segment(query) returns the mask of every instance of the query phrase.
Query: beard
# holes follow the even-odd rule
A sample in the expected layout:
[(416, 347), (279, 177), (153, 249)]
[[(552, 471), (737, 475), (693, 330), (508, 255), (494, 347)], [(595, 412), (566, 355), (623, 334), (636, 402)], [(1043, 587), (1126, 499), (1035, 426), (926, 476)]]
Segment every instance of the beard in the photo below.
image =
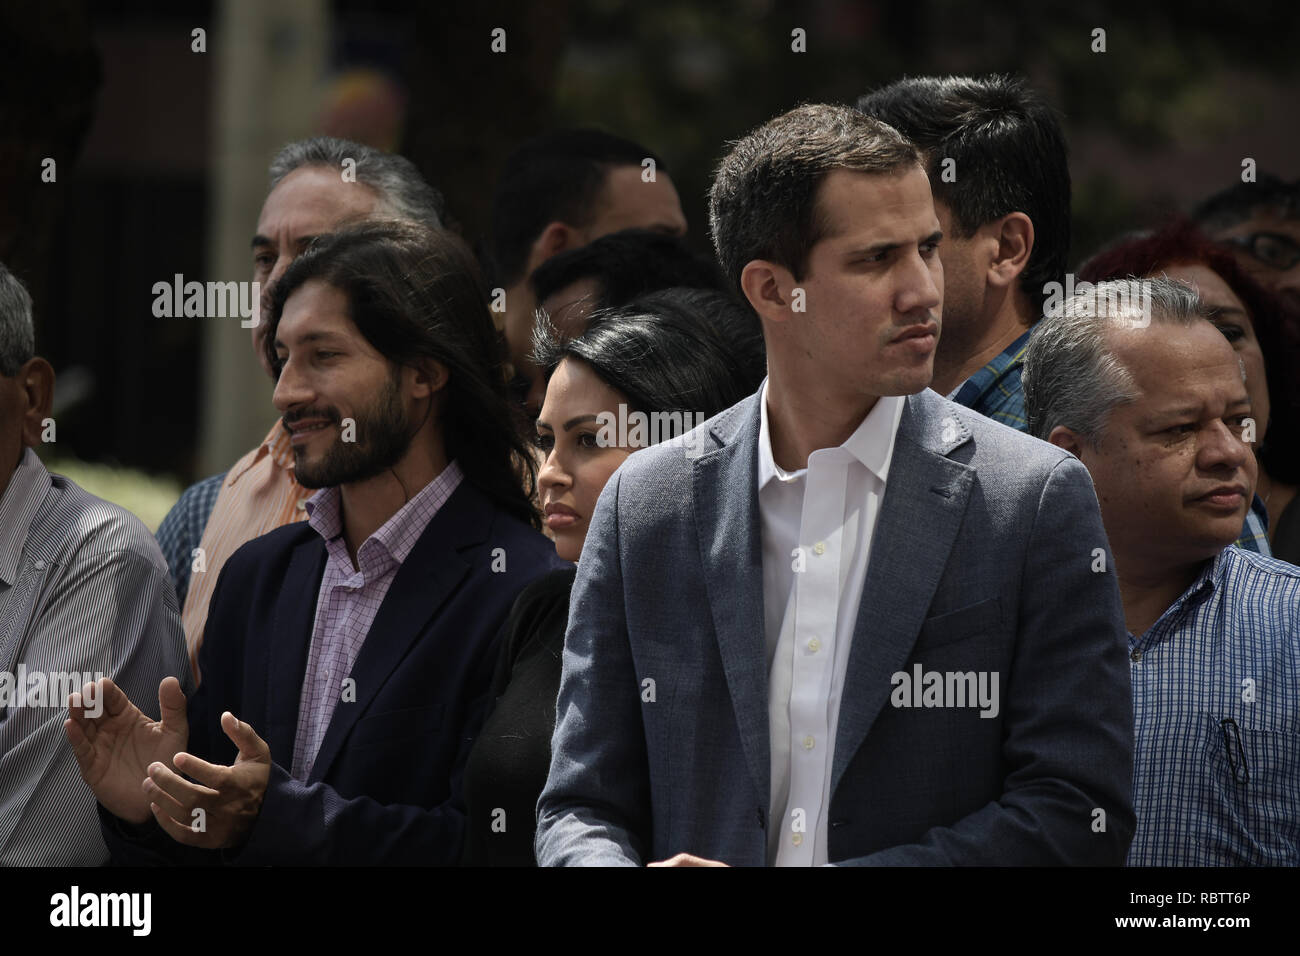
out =
[[(360, 482), (376, 476), (397, 464), (408, 450), (411, 439), (407, 417), (400, 395), (400, 370), (394, 370), (387, 385), (370, 408), (355, 415), (357, 442), (336, 441), (319, 459), (312, 461), (305, 459), (303, 450), (295, 449), (296, 481), (305, 488), (316, 489)], [(298, 418), (325, 417), (341, 428), (341, 419), (336, 409), (327, 408), (303, 413)]]

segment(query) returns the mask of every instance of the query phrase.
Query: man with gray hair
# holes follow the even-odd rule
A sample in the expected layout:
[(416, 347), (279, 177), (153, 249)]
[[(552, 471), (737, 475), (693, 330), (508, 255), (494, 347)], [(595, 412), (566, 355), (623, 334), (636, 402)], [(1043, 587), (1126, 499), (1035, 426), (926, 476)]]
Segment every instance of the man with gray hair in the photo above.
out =
[[(76, 761), (62, 731), (68, 697), (103, 674), (119, 675), (158, 713), (151, 689), (170, 674), (190, 684), (176, 602), (159, 548), (142, 523), (126, 510), (92, 496), (64, 476), (49, 473), (32, 449), (50, 436), (54, 371), (46, 360), (35, 355), (31, 300), (20, 281), (0, 263), (0, 865), (101, 865), (109, 856), (100, 834), (95, 799), (79, 778)], [(87, 696), (84, 705), (97, 710), (103, 703)]]
[[(442, 228), (446, 213), (442, 194), (424, 180), (410, 160), (344, 139), (318, 137), (289, 143), (274, 157), (269, 170), (270, 187), (251, 244), (254, 280), (260, 283), (264, 310), (276, 282), (316, 236), (334, 231), (345, 223), (369, 219), (402, 219), (433, 228)], [(289, 434), (278, 418), (265, 439), (224, 473), (206, 478), (187, 489), (159, 527), (158, 534), (182, 608), (182, 623), (195, 672), (210, 600), (218, 576), (227, 559), (244, 543), (285, 524), (306, 519), (305, 501), (313, 493), (296, 482)], [(275, 381), (264, 340), (267, 324), (258, 321), (252, 329), (254, 351), (271, 380)]]
[(1023, 380), (1031, 432), (1077, 456), (1091, 472), (1113, 554), (1127, 626), (1135, 725), (1134, 803), (1138, 821), (1128, 865), (1300, 865), (1300, 568), (1234, 546), (1252, 496), (1257, 467), (1249, 446), (1255, 427), (1241, 363), (1190, 286), (1162, 278), (1105, 282), (1066, 301), (1061, 315), (1041, 320), (1027, 351)]

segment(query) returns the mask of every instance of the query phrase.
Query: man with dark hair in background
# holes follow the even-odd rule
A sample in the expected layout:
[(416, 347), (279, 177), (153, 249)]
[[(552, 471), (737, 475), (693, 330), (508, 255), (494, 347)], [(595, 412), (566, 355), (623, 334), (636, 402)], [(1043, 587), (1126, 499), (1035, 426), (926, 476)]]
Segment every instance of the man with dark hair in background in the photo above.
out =
[(933, 388), (958, 403), (1022, 431), (1027, 429), (1019, 374), (1031, 326), (1040, 318), (1047, 282), (1063, 282), (1070, 240), (1071, 188), (1065, 140), (1053, 111), (1021, 79), (996, 75), (980, 78), (954, 76), (905, 78), (859, 98), (857, 109), (895, 127), (923, 151), (944, 239), (941, 255), (945, 276), (942, 334), (935, 359)]
[[(268, 356), (279, 376), (273, 400), (290, 435), (298, 480), (317, 491), (308, 502), (308, 522), (283, 526), (244, 545), (227, 562), (216, 585), (200, 658), (205, 679), (188, 703), (174, 680), (158, 686), (161, 722), (148, 721), (109, 679), (101, 682), (105, 713), (96, 719), (74, 705), (66, 727), (83, 775), (103, 806), (104, 836), (118, 862), (236, 862), (250, 865), (449, 864), (459, 857), (465, 817), (460, 786), (466, 756), (485, 714), (499, 628), (517, 593), (540, 574), (564, 566), (547, 540), (517, 471), (536, 473), (514, 426), (485, 289), (470, 250), (453, 234), (392, 221), (364, 225), (322, 237), (289, 267), (276, 287), (268, 323)], [(195, 858), (177, 844), (204, 849)]]
[[(426, 182), (408, 159), (353, 142), (327, 136), (292, 142), (281, 149), (269, 166), (270, 185), (251, 244), (253, 279), (261, 284), (263, 313), (279, 277), (316, 236), (333, 231), (344, 223), (368, 219), (400, 219), (439, 229), (446, 211), (442, 194)], [(306, 519), (305, 503), (311, 492), (296, 480), (289, 433), (278, 418), (260, 445), (243, 456), (227, 472), (206, 478), (187, 489), (159, 526), (157, 537), (168, 563), (182, 609), (182, 624), (196, 678), (200, 677), (197, 662), (213, 588), (224, 562), (245, 542), (285, 524)], [(266, 321), (258, 321), (252, 328), (253, 350), (270, 379), (276, 379), (265, 348)], [(344, 179), (342, 172), (349, 162), (356, 178)]]
[(1195, 209), (1194, 218), (1209, 236), (1230, 246), (1240, 264), (1253, 279), (1282, 298), (1295, 311), (1300, 313), (1300, 181), (1288, 183), (1271, 174), (1261, 173), (1254, 183), (1240, 182), (1208, 198)]
[[(636, 227), (681, 236), (688, 229), (676, 190), (660, 158), (640, 144), (594, 129), (565, 129), (544, 133), (527, 141), (506, 159), (493, 199), (488, 254), (493, 284), (505, 292), (504, 333), (515, 376), (514, 389), (522, 401), (542, 377), (530, 357), (534, 313), (537, 303), (528, 281), (534, 270), (550, 257), (616, 231)], [(529, 413), (535, 416), (541, 405), (528, 403)]]
[(628, 229), (604, 236), (586, 245), (560, 253), (543, 263), (533, 272), (530, 282), (537, 303), (558, 330), (576, 335), (584, 319), (596, 310), (622, 306), (645, 294), (669, 288), (724, 289), (725, 283), (715, 261), (696, 254), (678, 236), (642, 229)]
[[(621, 307), (645, 295), (667, 289), (711, 290), (724, 297), (724, 281), (715, 261), (692, 252), (680, 237), (642, 229), (628, 229), (606, 235), (588, 244), (557, 254), (540, 265), (532, 274), (530, 284), (539, 310), (545, 313), (552, 330), (562, 336), (580, 335), (592, 313), (606, 309)], [(747, 314), (751, 322), (740, 322), (761, 341), (761, 327), (746, 303), (737, 301), (724, 307), (716, 302), (710, 308), (733, 317), (738, 309)], [(540, 408), (545, 396), (545, 380), (539, 375), (528, 392), (527, 406)]]

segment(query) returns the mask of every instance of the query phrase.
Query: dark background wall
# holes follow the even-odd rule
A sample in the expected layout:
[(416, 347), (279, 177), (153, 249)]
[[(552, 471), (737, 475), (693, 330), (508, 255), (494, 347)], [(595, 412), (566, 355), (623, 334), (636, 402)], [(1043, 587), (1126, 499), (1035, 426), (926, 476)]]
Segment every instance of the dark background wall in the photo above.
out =
[[(665, 158), (682, 195), (694, 243), (707, 249), (704, 195), (725, 142), (800, 100), (847, 100), (906, 73), (1023, 72), (1060, 109), (1072, 148), (1076, 260), (1116, 233), (1150, 223), (1234, 181), (1245, 157), (1287, 179), (1300, 175), (1300, 136), (1295, 113), (1300, 16), (1294, 3), (1210, 5), (1009, 2), (990, 10), (956, 0), (884, 2), (732, 0), (709, 2), (573, 0), (542, 4), (480, 0), (414, 4), (322, 0), (331, 18), (328, 74), (319, 78), (320, 98), (301, 104), (318, 129), (404, 150), (442, 190), (468, 239), (482, 234), (495, 173), (511, 146), (554, 124), (597, 124), (644, 141)], [(0, 257), (28, 283), (36, 299), (39, 348), (60, 371), (60, 451), (68, 455), (192, 479), (198, 471), (202, 334), (196, 322), (152, 318), (152, 284), (176, 273), (202, 278), (209, 234), (216, 44), (242, 41), (212, 33), (222, 4), (60, 1), (26, 4), (0, 2)], [(58, 185), (40, 182), (40, 160), (57, 157)], [(190, 30), (208, 28), (208, 54), (190, 51)], [(507, 30), (507, 53), (490, 52), (491, 29)], [(1093, 29), (1106, 30), (1106, 53), (1091, 51)], [(792, 52), (791, 30), (806, 32), (806, 53)]]

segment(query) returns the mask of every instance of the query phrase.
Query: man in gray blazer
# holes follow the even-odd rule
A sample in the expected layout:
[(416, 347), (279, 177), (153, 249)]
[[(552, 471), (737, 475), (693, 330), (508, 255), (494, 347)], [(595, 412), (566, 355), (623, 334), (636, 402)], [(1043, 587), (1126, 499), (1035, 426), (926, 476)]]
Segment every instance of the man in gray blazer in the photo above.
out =
[(760, 392), (680, 439), (632, 454), (606, 485), (592, 520), (573, 592), (549, 779), (539, 802), (538, 862), (545, 865), (1003, 864), (1121, 864), (1135, 829), (1131, 803), (1132, 717), (1121, 605), (1091, 479), (1076, 459), (929, 392), (943, 291), (939, 228), (927, 178), (913, 147), (890, 127), (843, 107), (810, 105), (777, 117), (739, 141), (719, 167), (710, 197), (714, 243), (725, 271), (762, 319), (770, 373)]

